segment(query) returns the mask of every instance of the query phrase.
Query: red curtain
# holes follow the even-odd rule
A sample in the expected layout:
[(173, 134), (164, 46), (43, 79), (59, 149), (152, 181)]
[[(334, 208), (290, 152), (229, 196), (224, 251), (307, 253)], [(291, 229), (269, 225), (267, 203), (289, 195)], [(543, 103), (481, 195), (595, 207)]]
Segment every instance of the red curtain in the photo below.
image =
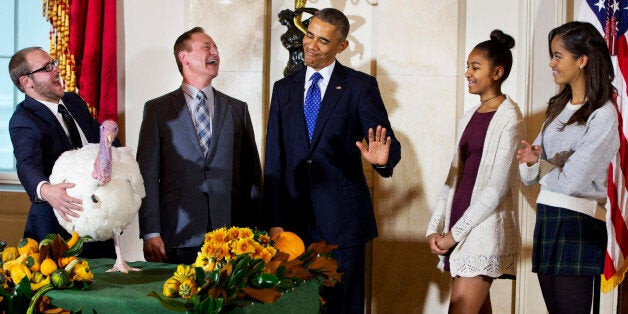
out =
[(78, 93), (88, 104), (92, 113), (100, 122), (107, 120), (117, 121), (117, 73), (116, 16), (116, 0), (98, 0), (80, 1), (75, 0), (70, 2), (70, 12), (69, 49), (75, 60), (75, 71)]

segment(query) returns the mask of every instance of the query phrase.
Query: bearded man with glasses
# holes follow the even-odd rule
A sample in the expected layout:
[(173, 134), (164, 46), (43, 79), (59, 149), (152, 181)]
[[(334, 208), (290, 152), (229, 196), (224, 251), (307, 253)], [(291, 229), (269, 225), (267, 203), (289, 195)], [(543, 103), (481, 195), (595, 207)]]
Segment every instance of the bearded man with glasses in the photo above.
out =
[[(17, 51), (11, 58), (9, 64), (9, 74), (16, 87), (26, 95), (24, 101), (18, 104), (9, 122), (9, 131), (17, 164), (18, 176), (31, 201), (31, 205), (23, 237), (40, 241), (48, 234), (60, 234), (64, 239), (70, 236), (59, 224), (53, 210), (69, 221), (70, 217), (78, 217), (82, 209), (81, 200), (68, 195), (66, 189), (74, 187), (74, 183), (68, 182), (50, 185), (48, 178), (56, 160), (64, 151), (81, 148), (84, 143), (99, 143), (99, 124), (91, 115), (84, 100), (74, 93), (65, 92), (59, 73), (58, 61), (51, 58), (49, 54), (39, 47), (30, 47)], [(86, 243), (81, 256), (86, 258), (115, 257), (113, 240)], [(117, 138), (114, 145), (118, 146)]]

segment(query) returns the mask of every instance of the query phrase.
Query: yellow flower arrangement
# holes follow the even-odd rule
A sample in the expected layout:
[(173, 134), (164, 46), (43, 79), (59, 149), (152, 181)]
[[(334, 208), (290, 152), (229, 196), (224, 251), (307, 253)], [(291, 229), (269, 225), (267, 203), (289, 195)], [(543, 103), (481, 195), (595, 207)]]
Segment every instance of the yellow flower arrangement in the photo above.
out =
[(267, 264), (278, 251), (271, 245), (271, 240), (267, 233), (258, 231), (254, 231), (249, 228), (233, 227), (228, 229), (223, 227), (207, 233), (205, 236), (204, 243), (200, 251), (194, 264), (195, 267), (200, 267), (207, 271), (211, 271), (227, 263), (239, 255), (248, 254), (253, 259), (262, 259)]

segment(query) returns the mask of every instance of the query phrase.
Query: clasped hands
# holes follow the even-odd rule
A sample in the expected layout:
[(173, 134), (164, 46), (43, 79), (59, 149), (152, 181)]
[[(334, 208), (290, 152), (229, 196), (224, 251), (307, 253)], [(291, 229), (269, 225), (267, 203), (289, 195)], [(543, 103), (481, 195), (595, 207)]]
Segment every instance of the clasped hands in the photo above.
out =
[(428, 243), (429, 241), (431, 251), (433, 254), (442, 255), (446, 254), (450, 249), (456, 245), (456, 241), (455, 241), (451, 232), (447, 232), (449, 233), (443, 234), (433, 233), (428, 236)]
[(360, 141), (356, 141), (356, 145), (360, 150), (364, 159), (375, 166), (385, 166), (388, 161), (391, 142), (392, 141), (390, 136), (386, 137), (386, 129), (378, 125), (374, 133), (373, 128), (369, 128), (368, 135), (368, 142), (366, 146)]
[(52, 184), (50, 183), (45, 183), (41, 186), (40, 191), (41, 198), (50, 204), (64, 220), (71, 222), (70, 217), (77, 217), (81, 216), (77, 212), (82, 211), (82, 200), (68, 195), (66, 189), (75, 187), (74, 183), (65, 183)]

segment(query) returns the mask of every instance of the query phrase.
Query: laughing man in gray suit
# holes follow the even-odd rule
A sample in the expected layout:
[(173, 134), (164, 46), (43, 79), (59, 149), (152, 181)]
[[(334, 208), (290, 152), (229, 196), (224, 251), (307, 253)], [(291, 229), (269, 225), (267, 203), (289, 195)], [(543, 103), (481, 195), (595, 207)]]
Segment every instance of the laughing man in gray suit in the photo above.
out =
[(216, 43), (199, 27), (195, 27), (181, 35), (175, 42), (174, 53), (179, 70), (184, 78), (181, 88), (145, 103), (143, 119), (140, 130), (137, 157), (147, 193), (139, 212), (140, 234), (144, 241), (144, 255), (147, 261), (189, 264), (193, 263), (202, 244), (206, 232), (222, 227), (237, 226), (253, 226), (258, 219), (261, 205), (261, 167), (252, 124), (246, 103), (228, 96), (214, 89), (210, 83), (218, 75), (220, 60)]

